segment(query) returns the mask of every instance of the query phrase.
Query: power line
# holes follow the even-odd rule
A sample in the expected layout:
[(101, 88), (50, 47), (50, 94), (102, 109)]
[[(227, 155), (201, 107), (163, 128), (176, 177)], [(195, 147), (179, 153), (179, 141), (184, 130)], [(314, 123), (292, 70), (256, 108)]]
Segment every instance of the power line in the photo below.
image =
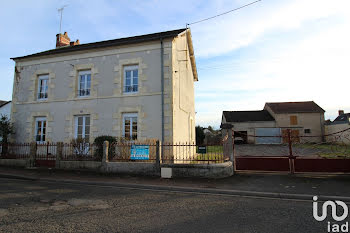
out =
[(194, 21), (196, 22), (186, 24), (186, 26), (187, 26), (199, 23), (205, 21), (221, 16), (227, 14), (231, 12), (236, 11), (243, 8), (254, 4), (263, 0), (258, 0), (247, 4), (231, 10), (217, 15), (207, 18), (197, 21)]

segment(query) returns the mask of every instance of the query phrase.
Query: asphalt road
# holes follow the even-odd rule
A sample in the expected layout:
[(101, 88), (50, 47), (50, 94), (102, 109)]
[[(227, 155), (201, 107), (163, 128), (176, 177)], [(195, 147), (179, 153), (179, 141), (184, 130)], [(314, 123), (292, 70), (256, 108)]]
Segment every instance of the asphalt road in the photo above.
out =
[(151, 191), (102, 186), (98, 186), (18, 180), (0, 179), (0, 232), (235, 232), (239, 233), (256, 232), (280, 233), (285, 232), (305, 232), (316, 233), (327, 232), (326, 222), (316, 222), (312, 216), (312, 202), (272, 199), (246, 198), (231, 196)]

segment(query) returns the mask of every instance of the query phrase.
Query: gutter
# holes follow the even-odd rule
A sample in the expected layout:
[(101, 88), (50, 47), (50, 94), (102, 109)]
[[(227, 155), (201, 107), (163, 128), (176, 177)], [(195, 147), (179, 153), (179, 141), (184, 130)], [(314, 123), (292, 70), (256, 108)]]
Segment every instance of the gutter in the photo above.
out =
[(162, 138), (162, 142), (164, 142), (164, 52), (163, 37), (160, 37), (161, 49), (161, 57), (160, 55), (161, 61), (161, 113), (162, 135), (161, 140)]

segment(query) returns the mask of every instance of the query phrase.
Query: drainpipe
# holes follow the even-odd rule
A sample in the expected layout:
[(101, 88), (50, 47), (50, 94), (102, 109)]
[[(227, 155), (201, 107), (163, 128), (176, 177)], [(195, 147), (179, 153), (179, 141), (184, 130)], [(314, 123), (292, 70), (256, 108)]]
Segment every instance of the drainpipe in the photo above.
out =
[(160, 40), (161, 46), (161, 54), (160, 59), (161, 57), (161, 111), (162, 117), (161, 115), (162, 132), (162, 136), (161, 138), (163, 144), (164, 140), (164, 56), (163, 58), (164, 50), (163, 39), (161, 36)]

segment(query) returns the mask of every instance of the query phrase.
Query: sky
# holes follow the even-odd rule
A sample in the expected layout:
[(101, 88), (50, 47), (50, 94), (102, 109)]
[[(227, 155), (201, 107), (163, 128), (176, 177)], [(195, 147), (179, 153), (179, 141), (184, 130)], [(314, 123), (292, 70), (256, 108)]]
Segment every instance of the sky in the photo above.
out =
[[(237, 11), (197, 24), (190, 25), (194, 47), (199, 79), (195, 84), (196, 124), (203, 126), (211, 125), (217, 128), (220, 124), (222, 111), (261, 110), (266, 102), (303, 101), (314, 101), (326, 111), (325, 118), (333, 120), (340, 109), (350, 112), (350, 102), (348, 96), (350, 80), (350, 4), (350, 0), (263, 0), (255, 4)], [(14, 63), (9, 57), (21, 56), (55, 48), (55, 36), (59, 31), (60, 16), (57, 9), (67, 4), (63, 13), (62, 32), (67, 31), (71, 40), (79, 39), (81, 43), (86, 43), (183, 28), (189, 23), (213, 16), (252, 2), (254, 0), (214, 0), (210, 1), (196, 0), (136, 0), (132, 1), (102, 0), (97, 1), (87, 0), (38, 0), (34, 1), (22, 0), (2, 1), (0, 15), (0, 100), (11, 100), (12, 94)]]

